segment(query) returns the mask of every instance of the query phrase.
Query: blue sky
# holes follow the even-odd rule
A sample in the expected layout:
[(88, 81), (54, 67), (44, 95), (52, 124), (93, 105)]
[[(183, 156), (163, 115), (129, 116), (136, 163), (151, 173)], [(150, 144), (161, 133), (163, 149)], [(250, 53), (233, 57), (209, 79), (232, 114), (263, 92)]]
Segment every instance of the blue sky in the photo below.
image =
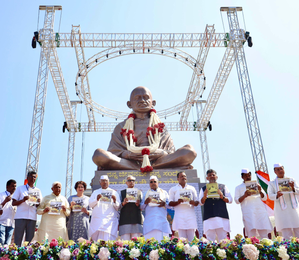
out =
[[(127, 0), (105, 1), (40, 1), (35, 0), (27, 2), (21, 1), (5, 1), (0, 11), (2, 34), (1, 47), (2, 51), (1, 66), (2, 76), (0, 109), (1, 113), (0, 134), (1, 153), (0, 160), (1, 166), (0, 175), (3, 180), (1, 190), (5, 189), (6, 180), (13, 177), (20, 185), (24, 179), (32, 117), (40, 52), (40, 48), (31, 49), (31, 40), (37, 28), (38, 12), (39, 5), (62, 5), (63, 9), (61, 19), (60, 32), (71, 32), (72, 25), (81, 25), (81, 32), (108, 33), (202, 33), (207, 25), (215, 25), (216, 32), (223, 33), (223, 28), (220, 11), (220, 6), (243, 6), (246, 30), (250, 31), (253, 41), (253, 48), (244, 47), (268, 167), (271, 178), (275, 177), (272, 169), (273, 163), (280, 162), (285, 166), (287, 175), (298, 179), (297, 165), (299, 138), (298, 114), (299, 110), (298, 93), (299, 80), (298, 65), (299, 53), (297, 45), (299, 39), (298, 14), (299, 3), (295, 1), (207, 1), (194, 0), (132, 1)], [(131, 55), (126, 57), (110, 60), (96, 67), (89, 75), (92, 97), (98, 103), (112, 109), (129, 112), (126, 103), (133, 88), (140, 85), (145, 86), (151, 89), (159, 110), (173, 106), (184, 100), (189, 86), (192, 70), (185, 65), (174, 60), (152, 55)], [(242, 168), (254, 169), (253, 163), (236, 70), (234, 66), (211, 119), (213, 130), (207, 134), (211, 167), (218, 172), (220, 183), (226, 184), (233, 195), (236, 186), (241, 183), (240, 172)], [(63, 115), (51, 77), (49, 76), (44, 125), (40, 157), (38, 186), (45, 195), (50, 193), (51, 183), (58, 180), (65, 186), (68, 134), (62, 133)], [(83, 162), (83, 179), (89, 184), (96, 168), (91, 159), (92, 154), (97, 147), (107, 149), (111, 133), (85, 133), (84, 161), (81, 162), (82, 133), (77, 133), (76, 138), (74, 181), (79, 180), (81, 166)], [(77, 99), (74, 86), (77, 70), (75, 52), (72, 48), (62, 49), (57, 50), (71, 101)], [(194, 164), (200, 178), (203, 177), (199, 136), (197, 132), (171, 132), (177, 148), (189, 143), (194, 146), (198, 154)], [(207, 88), (202, 99), (207, 97), (225, 50), (224, 48), (212, 48), (209, 53), (204, 71), (207, 78)], [(240, 205), (229, 205), (232, 230), (232, 236), (242, 231), (242, 225)], [(87, 122), (85, 107), (78, 107), (78, 121)], [(88, 49), (85, 52), (87, 59), (102, 49)], [(61, 12), (56, 12), (55, 31), (58, 31)], [(195, 107), (190, 113), (189, 121), (197, 120)], [(182, 49), (197, 58), (197, 49)], [(44, 13), (40, 12), (39, 30), (43, 26)], [(226, 32), (228, 29), (226, 13), (222, 13)], [(179, 117), (175, 116), (163, 120), (170, 122), (178, 121)], [(97, 116), (97, 121), (106, 122), (110, 119)], [(244, 29), (243, 18), (241, 12), (238, 19)]]

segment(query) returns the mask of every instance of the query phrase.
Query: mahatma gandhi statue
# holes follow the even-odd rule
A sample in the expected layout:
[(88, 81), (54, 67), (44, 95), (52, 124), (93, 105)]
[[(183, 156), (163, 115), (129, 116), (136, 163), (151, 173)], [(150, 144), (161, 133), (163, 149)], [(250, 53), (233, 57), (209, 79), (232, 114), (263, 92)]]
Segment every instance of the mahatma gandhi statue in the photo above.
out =
[(191, 145), (186, 145), (176, 151), (175, 149), (172, 138), (165, 128), (163, 123), (161, 122), (154, 109), (156, 102), (153, 98), (149, 89), (140, 86), (136, 88), (131, 92), (130, 99), (127, 103), (128, 107), (133, 110), (126, 120), (116, 126), (112, 135), (110, 143), (107, 151), (100, 149), (96, 150), (92, 158), (94, 163), (98, 166), (98, 170), (140, 170), (143, 172), (148, 172), (154, 169), (192, 169), (191, 163), (193, 162), (197, 155), (194, 149)]

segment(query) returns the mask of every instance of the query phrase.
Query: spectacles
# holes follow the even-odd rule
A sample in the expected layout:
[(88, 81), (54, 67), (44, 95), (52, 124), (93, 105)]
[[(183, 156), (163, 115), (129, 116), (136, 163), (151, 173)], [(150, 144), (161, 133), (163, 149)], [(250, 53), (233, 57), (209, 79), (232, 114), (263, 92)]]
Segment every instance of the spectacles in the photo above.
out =
[(132, 179), (126, 181), (130, 182), (134, 182), (136, 180), (130, 180)]
[(150, 183), (156, 183), (158, 181), (150, 181)]

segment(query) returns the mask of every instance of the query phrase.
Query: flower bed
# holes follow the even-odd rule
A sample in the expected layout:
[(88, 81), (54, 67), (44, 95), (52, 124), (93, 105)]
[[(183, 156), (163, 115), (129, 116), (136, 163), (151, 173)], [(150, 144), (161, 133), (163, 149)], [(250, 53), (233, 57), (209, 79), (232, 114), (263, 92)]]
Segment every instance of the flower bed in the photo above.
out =
[(66, 242), (59, 238), (58, 240), (54, 239), (50, 242), (47, 241), (42, 244), (35, 242), (18, 247), (14, 244), (10, 245), (5, 245), (0, 247), (0, 260), (17, 259), (15, 260), (30, 259), (43, 259), (52, 260), (60, 259), (65, 260), (86, 259), (101, 259), (99, 260), (118, 259), (128, 260), (135, 259), (148, 259), (152, 260), (165, 259), (226, 259), (248, 259), (252, 260), (263, 259), (299, 259), (299, 238), (294, 238), (285, 241), (282, 237), (278, 237), (274, 240), (264, 239), (260, 241), (256, 237), (243, 239), (241, 235), (237, 235), (233, 240), (226, 239), (218, 243), (211, 243), (204, 238), (196, 239), (189, 243), (184, 239), (166, 237), (159, 243), (155, 240), (146, 240), (142, 237), (133, 239), (129, 241), (101, 241), (93, 242), (86, 240), (80, 238), (77, 244), (72, 240)]

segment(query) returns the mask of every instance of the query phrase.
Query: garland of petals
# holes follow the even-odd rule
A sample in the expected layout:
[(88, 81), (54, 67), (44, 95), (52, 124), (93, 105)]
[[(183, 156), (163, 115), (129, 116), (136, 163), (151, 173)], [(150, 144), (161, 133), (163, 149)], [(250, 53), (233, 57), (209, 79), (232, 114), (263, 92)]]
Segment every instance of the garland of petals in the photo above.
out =
[(149, 146), (136, 147), (137, 139), (134, 134), (134, 120), (137, 116), (133, 113), (129, 114), (128, 118), (125, 123), (124, 127), (122, 128), (120, 133), (123, 137), (125, 141), (127, 149), (133, 153), (139, 154), (143, 154), (143, 160), (142, 165), (140, 169), (141, 172), (149, 172), (153, 170), (153, 168), (150, 163), (149, 157), (150, 153), (154, 153), (158, 148), (160, 143), (161, 135), (163, 132), (165, 125), (159, 118), (156, 113), (156, 109), (151, 109), (149, 113), (150, 113), (150, 117), (149, 126), (147, 129), (146, 135), (149, 141)]

